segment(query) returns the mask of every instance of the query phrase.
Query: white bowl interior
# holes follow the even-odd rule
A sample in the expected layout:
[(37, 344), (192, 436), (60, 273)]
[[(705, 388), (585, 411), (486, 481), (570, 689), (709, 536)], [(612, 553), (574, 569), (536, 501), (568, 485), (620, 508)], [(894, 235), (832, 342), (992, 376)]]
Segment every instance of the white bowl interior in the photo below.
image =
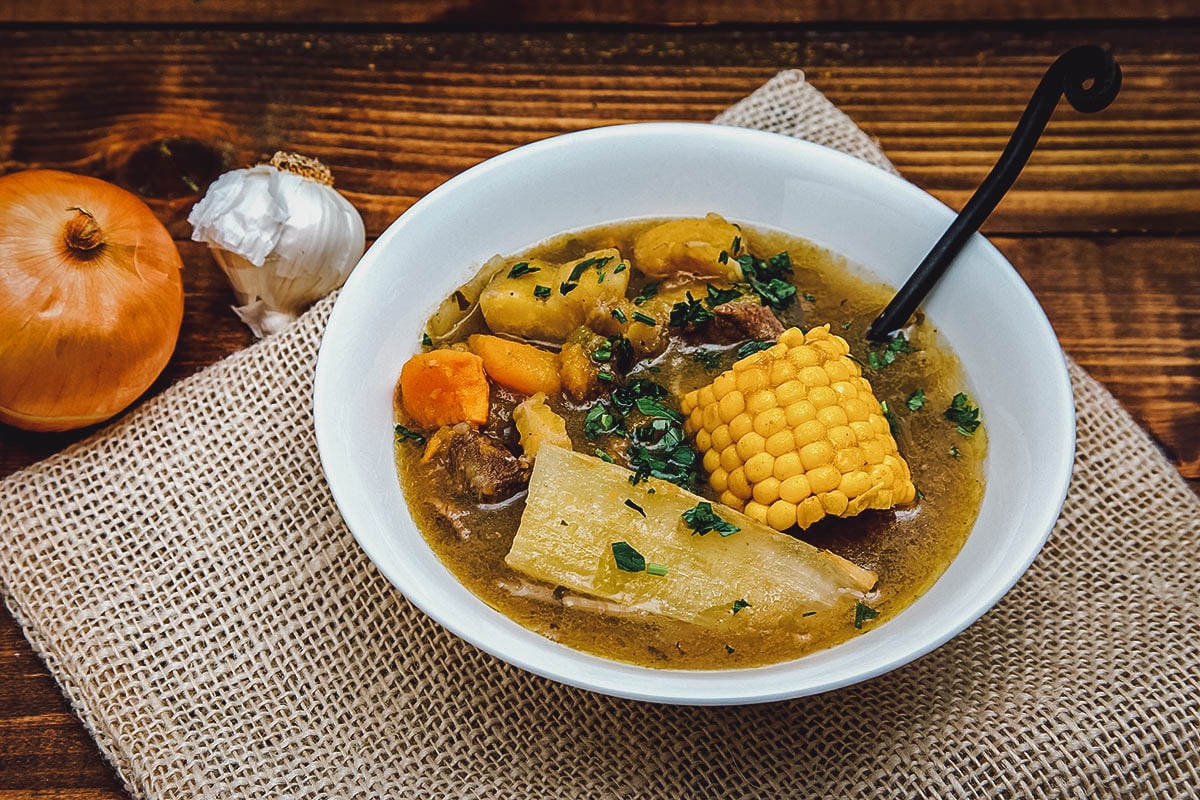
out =
[(976, 620), (1008, 590), (1040, 550), (1062, 507), (1073, 461), (1074, 419), (1070, 384), (1056, 337), (1035, 299), (1003, 256), (977, 234), (923, 307), (931, 321), (947, 337), (963, 363), (972, 395), (981, 406), (989, 439), (985, 496), (975, 528), (959, 555), (932, 589), (896, 618), (837, 647), (788, 663), (759, 668), (713, 672), (662, 670), (617, 663), (565, 648), (526, 630), (484, 604), (456, 581), (425, 543), (407, 511), (392, 460), (392, 390), (403, 362), (416, 351), (425, 321), (438, 303), (495, 253), (513, 254), (555, 234), (625, 218), (719, 213), (736, 220), (787, 231), (842, 253), (891, 285), (900, 285), (953, 218), (952, 212), (923, 191), (858, 160), (816, 145), (772, 134), (710, 125), (660, 123), (612, 127), (556, 137), (506, 153), (462, 174), (423, 198), (386, 230), (356, 268), (335, 306), (320, 352), (315, 387), (316, 426), (322, 462), (339, 508), (358, 541), (375, 564), (410, 600), (453, 632), (506, 661), (569, 684), (628, 698), (702, 704), (758, 702), (820, 692), (883, 673), (926, 653)]

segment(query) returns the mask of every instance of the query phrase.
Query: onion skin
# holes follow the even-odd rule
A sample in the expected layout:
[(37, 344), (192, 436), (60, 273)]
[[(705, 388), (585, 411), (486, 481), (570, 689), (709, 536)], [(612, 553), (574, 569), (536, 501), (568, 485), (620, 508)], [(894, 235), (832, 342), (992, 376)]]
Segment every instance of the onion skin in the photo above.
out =
[(179, 334), (183, 311), (182, 262), (171, 236), (146, 205), (134, 195), (102, 180), (52, 170), (31, 170), (0, 177), (0, 422), (33, 431), (63, 431), (102, 422), (125, 409), (153, 383), (171, 358)]

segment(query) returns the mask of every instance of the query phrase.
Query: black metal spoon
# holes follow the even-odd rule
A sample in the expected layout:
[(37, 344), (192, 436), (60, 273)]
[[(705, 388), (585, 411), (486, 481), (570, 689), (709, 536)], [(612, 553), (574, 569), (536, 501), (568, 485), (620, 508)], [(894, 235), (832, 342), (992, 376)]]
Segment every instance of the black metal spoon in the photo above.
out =
[(1095, 45), (1074, 47), (1063, 54), (1049, 67), (1032, 96), (1004, 151), (989, 174), (940, 239), (867, 331), (868, 341), (884, 342), (906, 322), (967, 242), (1011, 187), (1027, 161), (1063, 94), (1076, 110), (1085, 113), (1094, 113), (1105, 109), (1116, 97), (1122, 84), (1122, 71), (1109, 50)]

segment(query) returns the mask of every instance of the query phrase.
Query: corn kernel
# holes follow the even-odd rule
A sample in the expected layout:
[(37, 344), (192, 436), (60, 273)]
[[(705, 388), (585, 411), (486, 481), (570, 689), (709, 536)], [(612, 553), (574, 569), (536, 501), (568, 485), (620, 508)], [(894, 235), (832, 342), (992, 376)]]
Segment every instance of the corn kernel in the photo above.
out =
[(747, 480), (753, 484), (773, 476), (774, 457), (766, 452), (760, 452), (746, 460), (744, 466), (744, 470)]
[(747, 411), (752, 414), (757, 414), (778, 406), (778, 401), (773, 391), (767, 389), (763, 389), (753, 393), (747, 400)]
[(778, 530), (785, 530), (796, 523), (796, 506), (783, 500), (778, 500), (770, 505), (767, 511), (767, 524)]
[(805, 422), (815, 419), (817, 409), (809, 400), (802, 400), (789, 405), (785, 410), (788, 425), (794, 428), (799, 426)]
[(689, 396), (695, 397), (696, 404), (703, 407), (711, 405), (717, 401), (712, 386), (705, 386), (697, 392), (689, 393)]
[(803, 399), (807, 390), (799, 380), (790, 380), (781, 384), (776, 390), (776, 395), (779, 405), (786, 408)]
[(793, 451), (784, 454), (776, 458), (773, 470), (773, 476), (782, 481), (796, 475), (801, 475), (803, 472), (803, 467), (798, 452)]
[(721, 503), (729, 507), (739, 510), (743, 509), (744, 504), (741, 498), (739, 498), (730, 491), (728, 490), (722, 492), (720, 498)]
[(729, 422), (728, 429), (731, 440), (735, 442), (753, 430), (753, 418), (748, 414), (743, 412)]
[(697, 432), (695, 441), (697, 450), (704, 452), (711, 450), (711, 436), (707, 430), (702, 429)]
[(806, 498), (811, 495), (811, 489), (807, 477), (803, 474), (796, 474), (782, 481), (779, 486), (779, 494), (780, 498), (789, 502), (797, 504)]
[(719, 406), (714, 404), (705, 407), (702, 414), (702, 426), (707, 430), (715, 430), (722, 422), (720, 415)]
[(728, 488), (728, 472), (719, 466), (710, 472), (709, 482), (714, 491), (723, 492)]
[(837, 393), (844, 407), (845, 401), (852, 399), (856, 399), (858, 395), (858, 389), (851, 383), (847, 380), (839, 380), (831, 384), (831, 388)]
[(750, 431), (740, 438), (735, 445), (737, 454), (744, 463), (754, 456), (763, 452), (765, 448), (765, 440), (757, 433)]
[(753, 494), (743, 468), (739, 467), (729, 473), (728, 484), (728, 491), (741, 500), (749, 500)]
[(871, 482), (870, 478), (866, 472), (861, 471), (846, 472), (843, 474), (840, 482), (837, 488), (841, 492), (848, 498), (856, 498), (868, 491), (871, 487)]
[(834, 458), (834, 466), (844, 475), (862, 469), (866, 466), (866, 459), (862, 448), (855, 446), (848, 446), (837, 451)]
[(844, 514), (848, 507), (848, 499), (846, 495), (840, 491), (835, 489), (824, 494), (820, 497), (823, 508), (827, 514), (838, 516)]
[(794, 436), (791, 430), (784, 429), (772, 435), (766, 439), (765, 446), (765, 451), (774, 457), (779, 457), (795, 450), (796, 445)]
[(817, 419), (829, 428), (847, 425), (849, 420), (844, 410), (838, 405), (830, 405), (818, 410), (817, 415)]
[(765, 369), (755, 366), (746, 369), (737, 374), (736, 381), (737, 389), (746, 395), (750, 394), (769, 385), (769, 376)]
[(680, 404), (681, 410), (684, 415), (690, 416), (693, 410), (697, 409), (701, 404), (697, 401), (698, 391), (694, 390), (681, 397)]
[(737, 387), (736, 379), (731, 373), (723, 373), (714, 380), (712, 386), (714, 397), (718, 401), (731, 391)]
[(824, 369), (831, 384), (846, 382), (850, 376), (850, 372), (848, 367), (843, 360), (838, 359), (829, 361), (824, 364)]
[(826, 407), (835, 405), (838, 401), (837, 393), (827, 386), (815, 386), (810, 388), (808, 396), (808, 400), (819, 410)]
[(870, 413), (870, 407), (856, 396), (852, 397), (848, 397), (843, 394), (841, 404), (849, 422), (866, 422)]
[(785, 345), (789, 350), (804, 343), (804, 333), (797, 328), (789, 328), (778, 338), (778, 343)]
[(802, 464), (807, 472), (822, 466), (831, 465), (834, 453), (832, 445), (824, 440), (817, 440), (801, 447), (799, 452)]
[(797, 524), (802, 528), (806, 528), (817, 522), (825, 516), (825, 511), (819, 499), (815, 496), (809, 496), (797, 505), (796, 513), (797, 517)]
[(836, 489), (840, 483), (842, 475), (832, 464), (806, 471), (811, 490), (814, 494), (818, 494)]
[(732, 443), (727, 425), (721, 425), (711, 432), (711, 447), (718, 451), (722, 451)]
[(835, 448), (839, 450), (855, 446), (857, 439), (852, 429), (845, 425), (837, 425), (829, 428), (827, 435), (828, 438)]
[(771, 366), (769, 374), (770, 378), (770, 384), (777, 387), (795, 378), (797, 372), (796, 367), (786, 360), (775, 361)]
[(875, 465), (882, 464), (885, 454), (886, 456), (884, 444), (879, 440), (874, 438), (865, 438), (860, 436), (859, 439), (866, 463), (869, 465)]
[(754, 419), (754, 431), (767, 439), (789, 427), (787, 421), (785, 410), (780, 408), (771, 408), (757, 415)]
[(753, 499), (757, 502), (765, 505), (769, 505), (779, 499), (780, 481), (773, 477), (767, 477), (754, 484), (753, 489)]
[(731, 472), (740, 467), (743, 461), (738, 455), (735, 445), (731, 445), (720, 453), (720, 466), (728, 472)]
[(715, 449), (708, 449), (704, 454), (702, 460), (702, 464), (706, 472), (713, 474), (717, 469), (722, 468), (723, 454)]
[(768, 516), (768, 506), (754, 501), (748, 502), (742, 512), (761, 524), (767, 524)]
[(723, 397), (718, 403), (720, 422), (724, 423), (728, 423), (745, 410), (745, 399), (743, 394), (739, 391), (735, 390), (730, 392)]

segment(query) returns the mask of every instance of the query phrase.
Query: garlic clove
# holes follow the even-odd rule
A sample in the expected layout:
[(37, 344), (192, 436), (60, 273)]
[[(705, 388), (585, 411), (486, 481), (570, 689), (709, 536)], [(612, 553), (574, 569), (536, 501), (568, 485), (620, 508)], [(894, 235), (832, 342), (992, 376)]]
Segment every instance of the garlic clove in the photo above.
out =
[(260, 337), (283, 328), (309, 305), (343, 284), (365, 250), (365, 232), (361, 217), (350, 202), (333, 188), (330, 173), (319, 161), (278, 152), (268, 164), (222, 174), (188, 216), (193, 226), (193, 240), (208, 243), (217, 263), (227, 275), (239, 303), (234, 312)]

